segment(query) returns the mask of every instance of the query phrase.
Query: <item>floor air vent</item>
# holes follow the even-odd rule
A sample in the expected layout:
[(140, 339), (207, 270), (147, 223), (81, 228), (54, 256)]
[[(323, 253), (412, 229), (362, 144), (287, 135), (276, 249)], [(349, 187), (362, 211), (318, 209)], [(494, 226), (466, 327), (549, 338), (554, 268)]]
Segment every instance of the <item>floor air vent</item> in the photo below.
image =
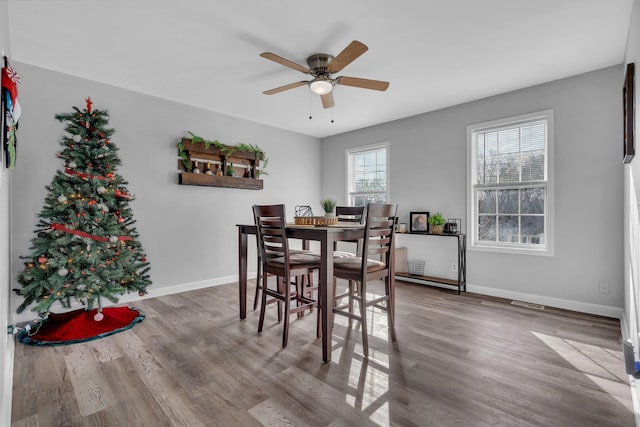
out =
[(510, 302), (512, 303), (510, 304), (520, 306), (522, 307), (534, 309), (539, 310), (544, 310), (545, 306), (543, 305), (532, 303), (514, 300)]

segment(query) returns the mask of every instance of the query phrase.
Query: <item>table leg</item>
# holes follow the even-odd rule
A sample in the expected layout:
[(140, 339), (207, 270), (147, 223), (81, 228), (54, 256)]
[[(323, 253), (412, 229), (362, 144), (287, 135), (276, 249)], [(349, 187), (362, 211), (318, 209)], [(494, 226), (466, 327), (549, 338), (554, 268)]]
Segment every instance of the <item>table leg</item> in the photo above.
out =
[(240, 226), (238, 229), (238, 266), (239, 270), (238, 281), (239, 295), (240, 315), (240, 319), (246, 319), (247, 285), (247, 246), (248, 240), (247, 235)]
[(321, 266), (319, 274), (319, 294), (322, 311), (321, 325), (322, 333), (322, 344), (323, 362), (331, 362), (332, 344), (332, 331), (333, 307), (334, 303), (333, 296), (333, 238), (332, 233), (326, 233), (321, 242)]

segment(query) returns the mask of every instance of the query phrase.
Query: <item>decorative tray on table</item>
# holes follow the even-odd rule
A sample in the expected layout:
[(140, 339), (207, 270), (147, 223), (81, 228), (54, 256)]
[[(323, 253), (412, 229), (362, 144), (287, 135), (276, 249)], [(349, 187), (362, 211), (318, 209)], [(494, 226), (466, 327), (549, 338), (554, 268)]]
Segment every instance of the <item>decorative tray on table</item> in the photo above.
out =
[(295, 225), (316, 225), (320, 226), (333, 225), (338, 224), (339, 219), (337, 216), (333, 217), (317, 216), (303, 216), (299, 217), (294, 217)]

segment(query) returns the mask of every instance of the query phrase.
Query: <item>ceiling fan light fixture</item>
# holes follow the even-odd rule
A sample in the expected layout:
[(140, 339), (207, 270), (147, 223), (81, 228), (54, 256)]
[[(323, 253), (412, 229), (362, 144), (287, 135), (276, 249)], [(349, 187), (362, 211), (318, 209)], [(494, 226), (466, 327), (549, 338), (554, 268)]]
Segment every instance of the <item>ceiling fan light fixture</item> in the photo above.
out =
[(309, 87), (312, 92), (318, 95), (325, 95), (331, 92), (333, 88), (333, 83), (331, 80), (324, 78), (316, 78), (309, 83)]

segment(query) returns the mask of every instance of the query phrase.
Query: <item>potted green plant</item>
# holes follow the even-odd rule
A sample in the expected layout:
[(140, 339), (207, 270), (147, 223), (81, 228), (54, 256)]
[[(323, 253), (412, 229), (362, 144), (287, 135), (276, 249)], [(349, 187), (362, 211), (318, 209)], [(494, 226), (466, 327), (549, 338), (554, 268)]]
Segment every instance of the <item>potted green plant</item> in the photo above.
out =
[(434, 233), (438, 234), (442, 234), (443, 232), (444, 225), (446, 222), (441, 213), (440, 212), (436, 212), (433, 216), (428, 217), (428, 222), (431, 226), (431, 232)]
[(325, 213), (325, 216), (335, 216), (335, 209), (337, 202), (332, 199), (329, 198), (321, 200), (321, 205)]

